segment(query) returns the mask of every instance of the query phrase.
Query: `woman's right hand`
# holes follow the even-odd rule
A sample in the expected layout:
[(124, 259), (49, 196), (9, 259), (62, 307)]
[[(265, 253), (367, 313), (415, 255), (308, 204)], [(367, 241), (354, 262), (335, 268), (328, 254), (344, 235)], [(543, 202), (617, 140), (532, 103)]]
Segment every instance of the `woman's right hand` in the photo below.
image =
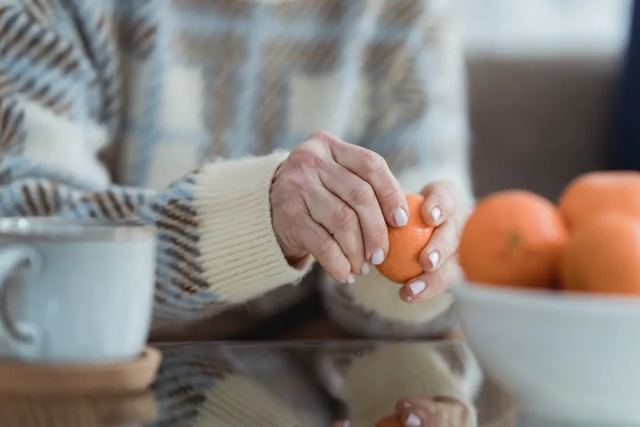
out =
[(409, 427), (477, 427), (475, 415), (468, 406), (456, 400), (447, 398), (438, 399), (416, 398), (404, 398), (396, 403), (396, 414), (398, 414), (404, 426)]
[(408, 220), (406, 200), (400, 186), (383, 158), (374, 152), (358, 146), (346, 143), (327, 133), (316, 133), (294, 149), (276, 172), (272, 183), (270, 196), (273, 228), (283, 253), (292, 264), (311, 254), (335, 280), (341, 283), (353, 283), (356, 274), (365, 274), (370, 270), (369, 263), (376, 265), (382, 262), (388, 252), (388, 226), (405, 226)]

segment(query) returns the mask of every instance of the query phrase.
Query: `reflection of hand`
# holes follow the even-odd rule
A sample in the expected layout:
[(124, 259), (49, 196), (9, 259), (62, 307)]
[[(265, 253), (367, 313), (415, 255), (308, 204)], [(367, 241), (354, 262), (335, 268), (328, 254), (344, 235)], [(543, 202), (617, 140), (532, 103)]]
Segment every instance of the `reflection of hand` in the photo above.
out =
[(476, 427), (475, 417), (470, 408), (466, 405), (456, 400), (450, 399), (405, 398), (397, 402), (395, 411), (399, 414), (404, 426), (409, 427)]
[(460, 273), (456, 258), (454, 255), (458, 248), (459, 236), (470, 210), (461, 189), (451, 182), (442, 181), (429, 184), (421, 192), (425, 199), (422, 209), (422, 216), (425, 223), (436, 228), (429, 242), (420, 255), (420, 263), (425, 273), (418, 277), (413, 279), (400, 290), (400, 297), (407, 302), (411, 302), (430, 297), (445, 290), (447, 285)]

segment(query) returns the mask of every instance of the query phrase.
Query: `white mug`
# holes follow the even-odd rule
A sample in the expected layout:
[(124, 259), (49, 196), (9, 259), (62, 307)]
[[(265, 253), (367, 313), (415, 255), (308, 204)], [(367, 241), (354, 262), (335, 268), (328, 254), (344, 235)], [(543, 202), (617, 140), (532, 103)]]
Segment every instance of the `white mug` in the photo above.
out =
[(145, 225), (99, 221), (86, 221), (51, 218), (1, 218), (0, 223), (0, 357), (21, 359), (25, 361), (55, 363), (76, 363), (115, 362), (137, 357), (144, 348), (150, 328), (153, 302), (156, 248), (155, 231), (153, 227)]

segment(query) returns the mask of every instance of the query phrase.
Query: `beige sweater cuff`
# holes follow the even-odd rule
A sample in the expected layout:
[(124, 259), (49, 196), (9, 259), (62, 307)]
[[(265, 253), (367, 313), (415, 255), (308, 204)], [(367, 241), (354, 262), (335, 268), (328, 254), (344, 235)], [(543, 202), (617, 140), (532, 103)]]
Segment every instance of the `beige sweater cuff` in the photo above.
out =
[(272, 227), (270, 203), (270, 188), (273, 176), (278, 167), (287, 157), (288, 153), (279, 151), (268, 156), (229, 161), (219, 161), (203, 167), (196, 176), (194, 205), (197, 211), (201, 235), (199, 243), (200, 257), (204, 277), (222, 302), (241, 303), (283, 285), (299, 281), (310, 270), (313, 260), (309, 258), (296, 268), (291, 267), (283, 255)]

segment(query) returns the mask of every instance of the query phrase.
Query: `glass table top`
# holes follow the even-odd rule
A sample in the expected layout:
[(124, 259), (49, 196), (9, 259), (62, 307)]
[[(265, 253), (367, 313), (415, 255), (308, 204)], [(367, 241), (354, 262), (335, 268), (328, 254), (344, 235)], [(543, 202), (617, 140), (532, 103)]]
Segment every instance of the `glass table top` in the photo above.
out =
[(0, 397), (0, 426), (66, 426), (127, 426), (180, 427), (184, 426), (275, 427), (374, 427), (379, 420), (396, 411), (396, 402), (402, 398), (412, 398), (429, 420), (428, 427), (552, 427), (548, 424), (516, 419), (514, 406), (508, 395), (486, 377), (465, 345), (459, 341), (424, 342), (390, 341), (344, 341), (329, 341), (269, 343), (235, 343), (231, 342), (154, 344), (164, 354), (154, 387), (146, 393), (123, 396), (33, 397)]

